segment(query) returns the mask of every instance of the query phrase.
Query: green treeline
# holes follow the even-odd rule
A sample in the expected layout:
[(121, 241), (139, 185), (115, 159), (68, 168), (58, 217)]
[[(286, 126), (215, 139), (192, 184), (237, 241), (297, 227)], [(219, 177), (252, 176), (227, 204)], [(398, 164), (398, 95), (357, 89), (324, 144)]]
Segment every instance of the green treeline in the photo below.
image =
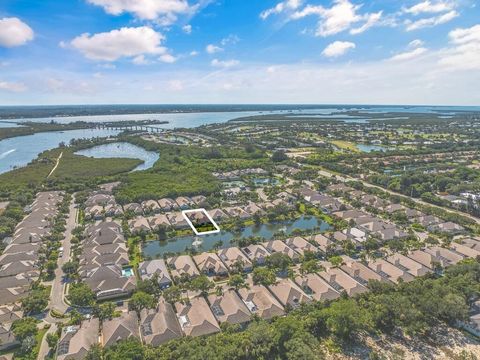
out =
[(122, 176), (122, 184), (116, 191), (116, 198), (119, 203), (125, 203), (150, 199), (158, 199), (164, 197), (174, 197), (182, 195), (209, 195), (219, 191), (220, 183), (211, 173), (217, 171), (227, 171), (255, 167), (267, 168), (273, 165), (271, 161), (264, 152), (254, 149), (239, 147), (215, 146), (210, 147), (188, 146), (176, 146), (167, 144), (155, 143), (144, 140), (139, 137), (127, 137), (119, 139), (144, 148), (149, 151), (154, 151), (160, 153), (160, 158), (151, 169)]

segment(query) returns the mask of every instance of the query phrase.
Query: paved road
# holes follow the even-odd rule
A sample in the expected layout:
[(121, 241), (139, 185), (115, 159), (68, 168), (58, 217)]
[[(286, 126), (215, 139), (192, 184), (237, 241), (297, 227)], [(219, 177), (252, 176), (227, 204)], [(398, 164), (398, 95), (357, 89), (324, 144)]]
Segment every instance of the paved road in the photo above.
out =
[[(375, 188), (383, 191), (388, 193), (392, 195), (396, 195), (406, 197), (410, 199), (416, 203), (427, 206), (438, 208), (470, 219), (474, 221), (478, 224), (480, 224), (480, 219), (469, 214), (458, 210), (443, 207), (428, 203), (416, 198), (410, 197), (400, 193), (395, 192), (373, 184), (369, 183), (364, 180), (357, 178), (342, 175), (342, 176), (336, 178), (342, 181), (357, 181), (362, 182), (364, 186), (371, 188)], [(331, 176), (337, 175), (327, 170), (321, 170), (320, 174), (324, 176), (328, 174)]]
[[(72, 201), (69, 207), (69, 215), (66, 224), (65, 238), (62, 242), (63, 254), (58, 260), (58, 266), (55, 272), (55, 277), (52, 283), (52, 288), (49, 308), (54, 309), (59, 312), (64, 313), (68, 310), (69, 306), (64, 302), (64, 291), (66, 285), (64, 281), (64, 273), (62, 269), (63, 264), (64, 264), (70, 260), (71, 242), (73, 229), (77, 226), (77, 210), (75, 207), (75, 201), (73, 196)], [(46, 317), (50, 320), (52, 319)]]

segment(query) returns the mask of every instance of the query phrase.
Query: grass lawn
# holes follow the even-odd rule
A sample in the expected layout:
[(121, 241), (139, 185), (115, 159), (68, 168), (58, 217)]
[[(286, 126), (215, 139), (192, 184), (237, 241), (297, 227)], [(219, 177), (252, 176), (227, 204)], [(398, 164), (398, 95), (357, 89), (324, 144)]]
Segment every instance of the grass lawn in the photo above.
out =
[(347, 150), (358, 153), (360, 151), (354, 143), (346, 141), (340, 140), (333, 140), (335, 141), (331, 141), (331, 143), (341, 149)]

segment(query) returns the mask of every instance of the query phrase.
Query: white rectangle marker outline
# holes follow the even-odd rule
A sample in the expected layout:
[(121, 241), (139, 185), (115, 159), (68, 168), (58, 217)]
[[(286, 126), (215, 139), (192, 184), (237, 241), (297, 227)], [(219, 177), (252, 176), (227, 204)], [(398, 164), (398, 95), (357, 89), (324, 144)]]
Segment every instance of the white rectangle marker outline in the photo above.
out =
[[(210, 215), (204, 208), (199, 208), (201, 209), (184, 210), (183, 209), (182, 214), (187, 222), (190, 226), (196, 235), (206, 235), (220, 232), (220, 229), (216, 223)], [(197, 211), (203, 212), (214, 226), (217, 230), (213, 230), (199, 233), (189, 218), (188, 219), (187, 213), (199, 212)]]

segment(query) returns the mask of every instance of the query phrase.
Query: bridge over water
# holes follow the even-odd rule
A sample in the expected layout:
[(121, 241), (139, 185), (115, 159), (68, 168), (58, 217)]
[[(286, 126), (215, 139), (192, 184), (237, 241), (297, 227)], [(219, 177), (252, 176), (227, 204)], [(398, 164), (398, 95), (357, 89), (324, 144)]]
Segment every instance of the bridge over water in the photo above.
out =
[(94, 128), (98, 129), (119, 130), (124, 130), (139, 131), (156, 133), (160, 133), (165, 132), (165, 129), (149, 125), (132, 125), (134, 124), (123, 125), (117, 124), (119, 125), (107, 124), (94, 124)]

